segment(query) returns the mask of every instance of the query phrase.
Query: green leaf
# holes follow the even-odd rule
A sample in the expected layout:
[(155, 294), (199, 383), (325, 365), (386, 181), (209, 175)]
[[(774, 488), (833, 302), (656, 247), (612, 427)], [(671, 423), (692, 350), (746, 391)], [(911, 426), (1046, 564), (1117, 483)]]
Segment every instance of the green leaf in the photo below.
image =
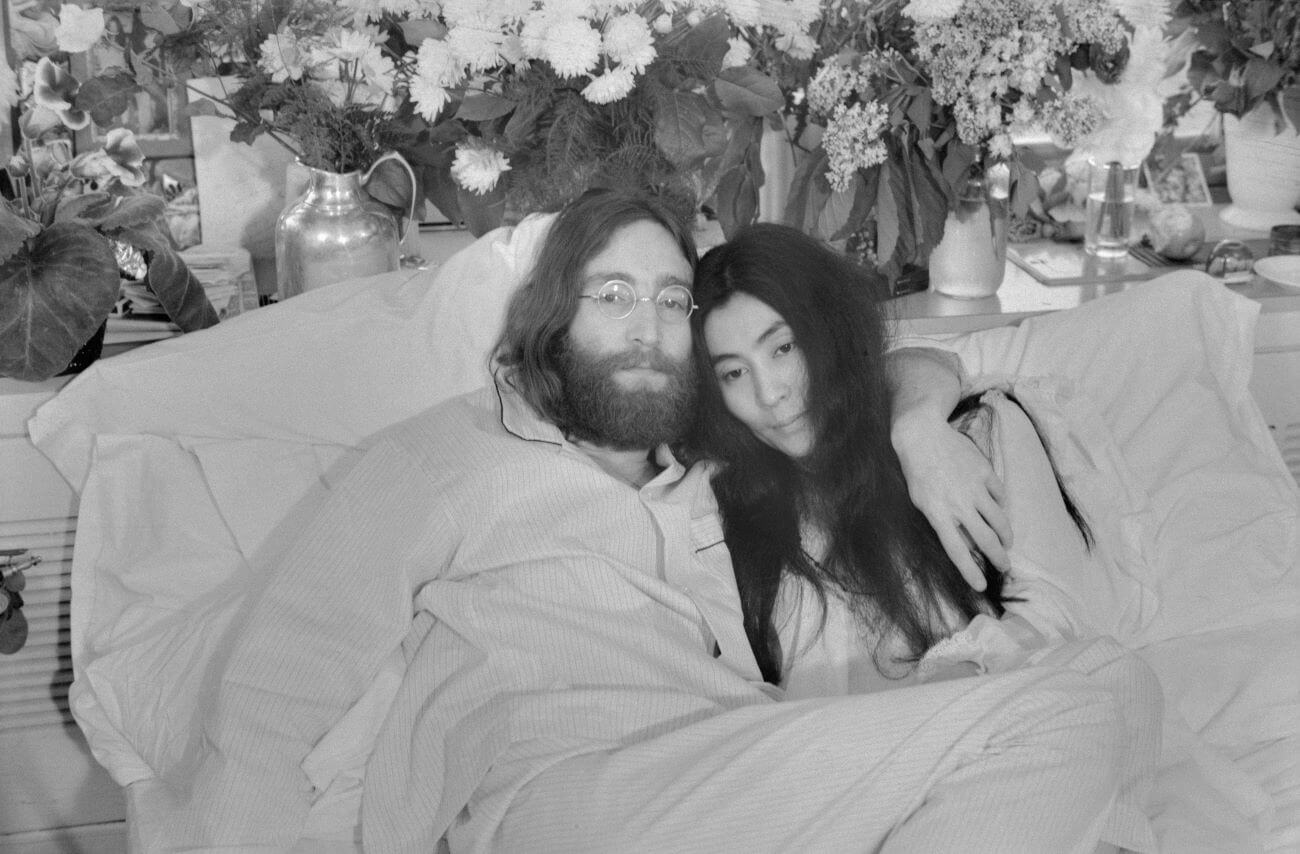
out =
[(504, 220), (506, 195), (502, 181), (497, 183), (497, 187), (488, 193), (480, 195), (458, 187), (457, 199), (459, 211), (468, 230), (476, 236), (481, 236), (501, 225)]
[(25, 241), (40, 231), (40, 226), (31, 220), (16, 213), (10, 206), (10, 202), (4, 200), (0, 205), (0, 261), (7, 260), (15, 254)]
[(782, 109), (785, 99), (776, 81), (754, 68), (747, 66), (722, 69), (714, 83), (714, 90), (725, 110), (741, 115), (762, 117)]
[(129, 109), (133, 102), (134, 95), (142, 90), (132, 74), (123, 69), (119, 71), (113, 71), (90, 79), (81, 86), (75, 98), (75, 106), (89, 113), (94, 123), (102, 127), (110, 126)]
[[(150, 193), (141, 193), (124, 197), (115, 197), (100, 193), (79, 197), (89, 199), (95, 196), (103, 196), (105, 200), (99, 200), (83, 209), (69, 212), (69, 216), (82, 219), (102, 231), (107, 231), (141, 225), (151, 222), (164, 222), (166, 206), (163, 199)], [(60, 206), (58, 219), (65, 219), (64, 210), (73, 206), (66, 203)]]
[(455, 115), (460, 121), (488, 121), (509, 114), (517, 105), (515, 101), (490, 93), (475, 93), (465, 97)]
[(719, 154), (725, 149), (726, 133), (722, 117), (703, 95), (697, 93), (669, 91), (660, 93), (656, 98), (655, 119), (655, 142), (662, 153), (679, 169), (692, 169), (706, 157)]
[(691, 28), (673, 47), (672, 58), (689, 63), (694, 76), (705, 78), (716, 77), (721, 70), (722, 61), (729, 49), (728, 40), (731, 34), (730, 25), (722, 15), (712, 15)]
[[(403, 166), (394, 160), (390, 159), (377, 164), (364, 186), (365, 192), (374, 199), (389, 208), (397, 219), (400, 231), (405, 219), (409, 217), (414, 199), (418, 197), (420, 190), (419, 186), (413, 186), (411, 176)], [(418, 185), (420, 175), (412, 168)]]
[(825, 150), (819, 146), (798, 162), (793, 173), (783, 221), (787, 224), (811, 234), (815, 232), (815, 224), (831, 192), (825, 177), (828, 161)]
[(1255, 103), (1278, 85), (1282, 79), (1285, 73), (1282, 67), (1275, 63), (1257, 56), (1252, 56), (1243, 70), (1243, 84), (1247, 98), (1251, 103)]
[(742, 227), (754, 221), (758, 208), (758, 186), (750, 170), (742, 166), (730, 169), (719, 180), (716, 195), (716, 212), (724, 234), (729, 240)]
[[(899, 209), (895, 196), (893, 173), (896, 171), (887, 159), (878, 166), (879, 176), (876, 185), (875, 213), (877, 226), (876, 243), (876, 254), (884, 266), (892, 263), (903, 227), (900, 222)], [(894, 264), (895, 268), (902, 264)]]
[(110, 235), (140, 250), (146, 256), (147, 270), (145, 284), (161, 303), (169, 318), (185, 332), (192, 332), (218, 324), (218, 316), (206, 296), (201, 284), (188, 268), (174, 246), (172, 238), (164, 220), (158, 219), (114, 230)]
[(845, 239), (863, 228), (869, 220), (876, 202), (880, 171), (876, 166), (865, 170), (858, 170), (852, 191), (852, 205), (840, 229), (831, 234), (830, 239), (836, 241)]
[(108, 240), (88, 226), (68, 222), (51, 224), (0, 266), (0, 375), (31, 381), (45, 380), (63, 371), (79, 349), (85, 344), (105, 321), (118, 297), (120, 282), (115, 256)]

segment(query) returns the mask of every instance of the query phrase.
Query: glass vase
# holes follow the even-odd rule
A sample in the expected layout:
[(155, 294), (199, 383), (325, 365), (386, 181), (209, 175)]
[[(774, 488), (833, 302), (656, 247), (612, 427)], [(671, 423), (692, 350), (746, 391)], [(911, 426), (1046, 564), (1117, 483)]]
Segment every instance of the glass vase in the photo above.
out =
[(400, 236), (397, 220), (383, 205), (370, 198), (363, 189), (361, 172), (337, 173), (306, 166), (309, 175), (307, 191), (298, 200), (288, 206), (278, 218), (275, 237), (278, 290), (281, 300), (309, 290), (349, 279), (365, 277), (398, 269)]
[(1005, 183), (991, 180), (981, 175), (968, 177), (959, 192), (956, 209), (950, 211), (945, 222), (943, 238), (932, 251), (929, 260), (929, 287), (932, 292), (959, 299), (978, 299), (993, 296), (1001, 284), (1005, 275), (1008, 228), (1008, 198)]

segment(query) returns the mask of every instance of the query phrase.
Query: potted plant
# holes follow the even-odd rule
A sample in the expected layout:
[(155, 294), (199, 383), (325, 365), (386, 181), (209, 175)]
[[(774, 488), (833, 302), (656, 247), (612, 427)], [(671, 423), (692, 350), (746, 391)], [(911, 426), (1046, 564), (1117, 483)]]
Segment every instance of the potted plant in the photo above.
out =
[(1186, 64), (1187, 88), (1170, 102), (1171, 123), (1202, 101), (1210, 102), (1223, 120), (1224, 150), (1231, 206), (1220, 214), (1227, 224), (1260, 231), (1280, 222), (1300, 222), (1296, 207), (1300, 202), (1300, 66), (1300, 0), (1180, 0), (1173, 19), (1183, 51), (1189, 55)]
[(123, 275), (143, 281), (181, 330), (192, 331), (218, 322), (201, 286), (180, 257), (167, 226), (164, 200), (144, 191), (143, 155), (131, 132), (119, 127), (109, 130), (103, 146), (74, 156), (70, 133), (88, 126), (92, 118), (102, 126), (111, 126), (127, 108), (126, 98), (105, 97), (106, 91), (121, 88), (116, 80), (79, 82), (64, 65), (67, 55), (87, 50), (103, 34), (103, 10), (63, 6), (57, 32), (58, 50), (22, 66), (21, 85), (11, 69), (0, 67), (0, 88), (17, 108), (21, 147), (6, 167), (11, 192), (0, 203), (0, 376), (39, 381), (63, 372), (87, 343), (99, 336), (118, 299)]

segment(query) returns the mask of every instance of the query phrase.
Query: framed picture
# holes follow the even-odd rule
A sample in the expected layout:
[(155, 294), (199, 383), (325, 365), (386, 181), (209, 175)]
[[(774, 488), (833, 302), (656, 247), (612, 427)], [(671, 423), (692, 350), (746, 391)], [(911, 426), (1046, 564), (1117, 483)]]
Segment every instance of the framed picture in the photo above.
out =
[(1177, 203), (1192, 206), (1208, 206), (1213, 203), (1198, 154), (1186, 151), (1176, 160), (1161, 168), (1155, 165), (1149, 160), (1142, 165), (1147, 186), (1161, 203)]
[(85, 150), (101, 144), (110, 128), (123, 127), (132, 131), (147, 159), (192, 155), (189, 121), (184, 111), (186, 100), (183, 86), (179, 84), (169, 86), (152, 69), (157, 66), (158, 34), (142, 24), (138, 7), (128, 1), (108, 0), (99, 4), (104, 7), (105, 33), (98, 43), (77, 59), (72, 71), (83, 82), (117, 68), (129, 72), (140, 86), (122, 113), (105, 127), (94, 123), (77, 134), (78, 150)]

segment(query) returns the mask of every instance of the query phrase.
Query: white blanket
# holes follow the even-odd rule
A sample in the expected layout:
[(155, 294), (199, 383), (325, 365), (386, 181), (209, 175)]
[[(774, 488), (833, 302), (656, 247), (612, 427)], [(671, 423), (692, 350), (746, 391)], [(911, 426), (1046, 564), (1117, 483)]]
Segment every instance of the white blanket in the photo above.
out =
[[(96, 756), (120, 784), (144, 787), (173, 767), (192, 738), (205, 670), (220, 653), (215, 644), (247, 585), (250, 560), (280, 546), (326, 489), (331, 464), (372, 431), (486, 381), (486, 358), (507, 299), (547, 222), (540, 217), (485, 237), (432, 274), (399, 273), (315, 291), (213, 328), (97, 363), (42, 409), (30, 424), (33, 439), (83, 495), (72, 575), (73, 710)], [(1124, 644), (1147, 649), (1173, 701), (1167, 756), (1163, 831), (1169, 840), (1232, 838), (1232, 851), (1296, 840), (1300, 699), (1294, 670), (1237, 669), (1232, 662), (1298, 661), (1300, 606), (1297, 537), (1300, 499), (1246, 387), (1256, 306), (1195, 273), (1179, 272), (1070, 312), (1030, 319), (1019, 326), (926, 342), (957, 348), (982, 383), (1013, 379), (1037, 397), (1035, 415), (1076, 495), (1123, 557), (1118, 583), (1079, 596)], [(362, 763), (402, 670), (395, 660), (357, 706), (313, 752), (307, 769), (325, 793), (313, 811), (313, 834), (348, 841), (355, 823)]]

